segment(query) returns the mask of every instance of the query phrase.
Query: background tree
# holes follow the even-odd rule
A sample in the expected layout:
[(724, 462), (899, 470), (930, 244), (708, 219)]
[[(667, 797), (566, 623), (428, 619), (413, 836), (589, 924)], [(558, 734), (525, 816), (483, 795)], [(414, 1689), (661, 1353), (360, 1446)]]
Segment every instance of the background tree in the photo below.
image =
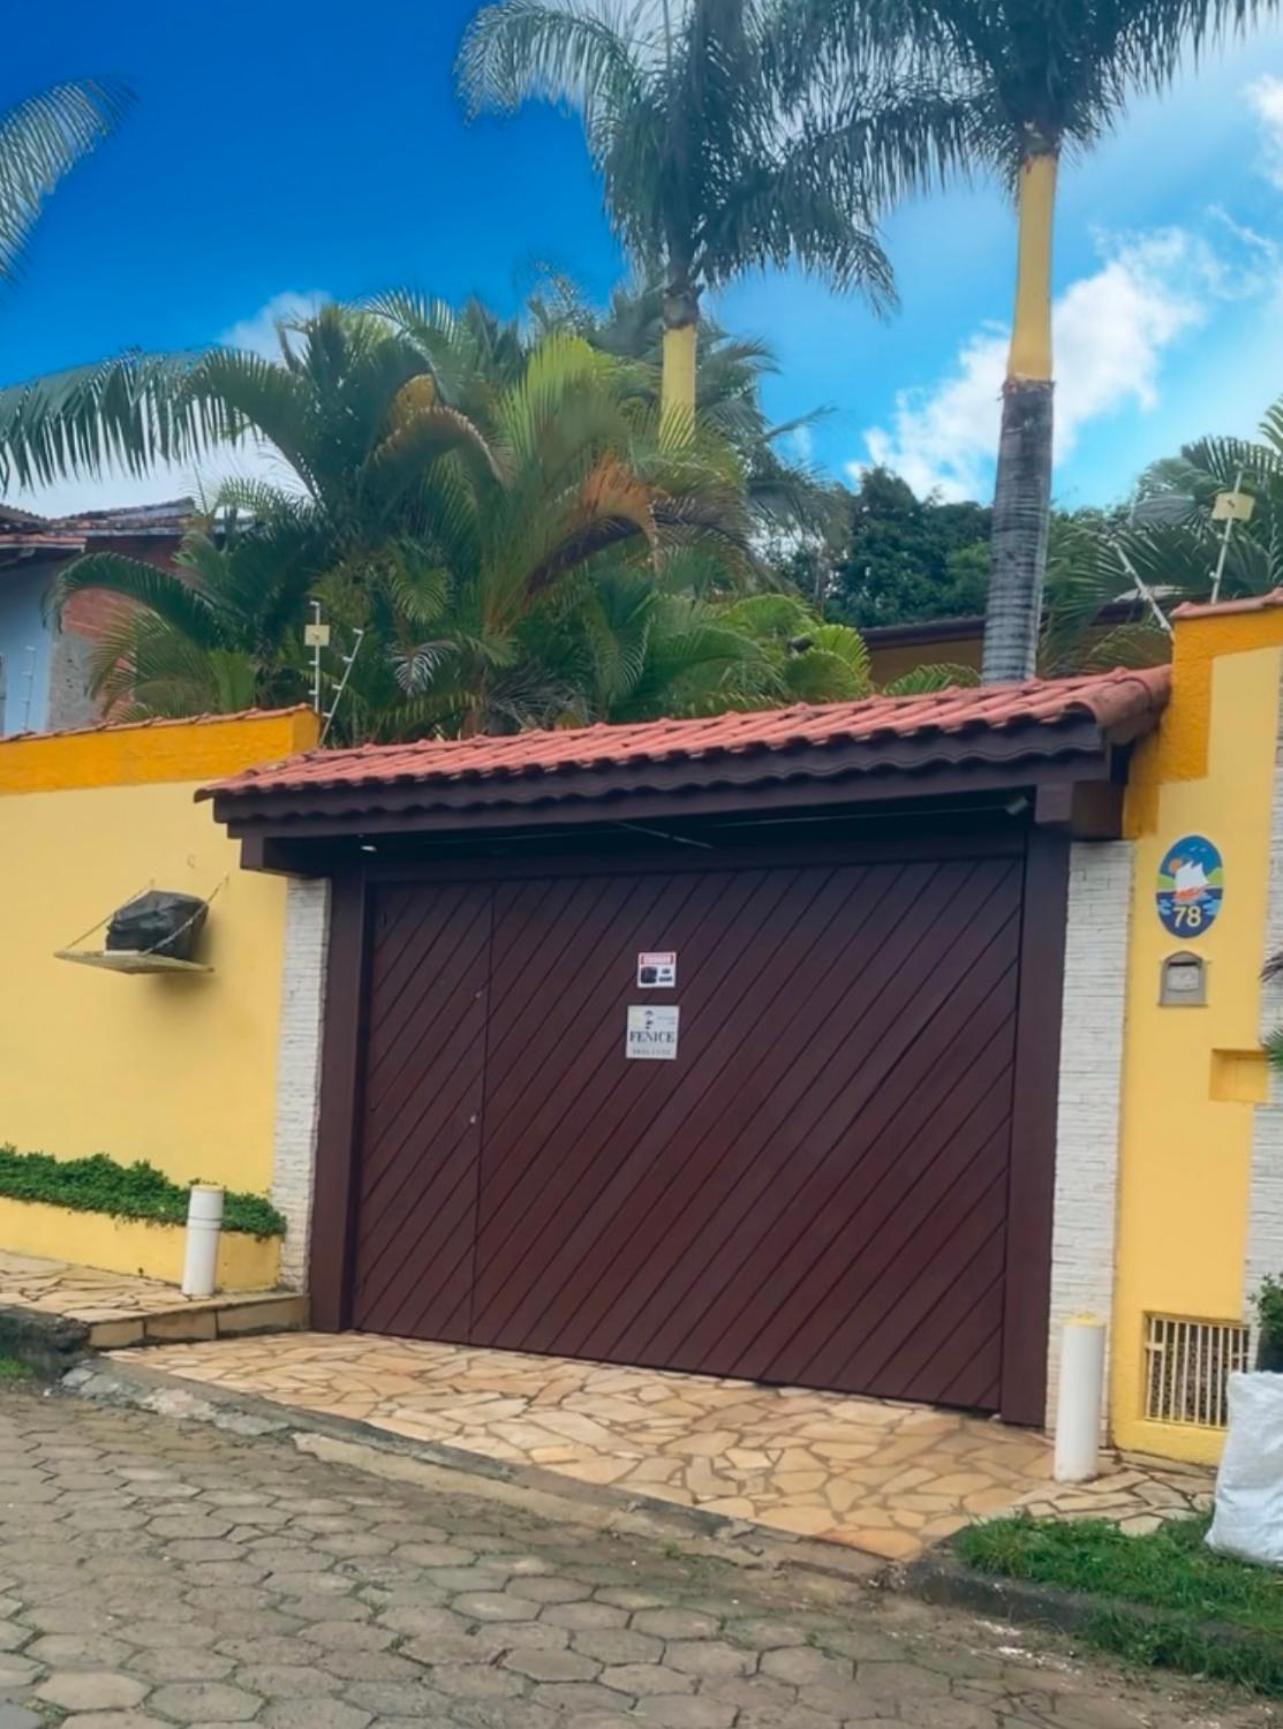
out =
[(1272, 0), (1202, 0), (924, 0), (796, 0), (790, 41), (822, 59), (835, 51), (845, 59), (849, 103), (871, 66), (912, 64), (941, 94), (940, 128), (933, 152), (919, 150), (903, 171), (918, 179), (925, 163), (945, 172), (980, 165), (997, 171), (1015, 190), (1018, 209), (1018, 253), (1015, 310), (1003, 393), (984, 660), (987, 682), (1027, 678), (1035, 666), (1047, 553), (1053, 444), (1051, 305), (1052, 232), (1058, 168), (1065, 149), (1087, 149), (1118, 121), (1131, 94), (1168, 83), (1184, 50), (1195, 48), (1220, 21), (1241, 22)]
[[(115, 462), (141, 473), (153, 462), (180, 454), (212, 429), (190, 416), (173, 388), (188, 364), (180, 359), (128, 355), (0, 390), (0, 488), (46, 482), (73, 472), (98, 472), (105, 463)], [(0, 115), (0, 284), (18, 277), (25, 251), (46, 202), (66, 175), (115, 130), (133, 100), (127, 87), (114, 79), (90, 78), (60, 83), (36, 93)]]
[(984, 611), (988, 576), (988, 540), (992, 512), (974, 502), (944, 503), (933, 497), (920, 501), (906, 482), (884, 468), (866, 469), (856, 490), (847, 497), (846, 533), (832, 561), (826, 596), (826, 615), (861, 628), (974, 615)]
[(233, 509), (220, 542), (208, 525), (189, 534), (173, 573), (115, 555), (90, 555), (64, 574), (61, 598), (91, 587), (126, 601), (96, 651), (95, 686), (122, 714), (175, 716), (302, 698), (310, 680), (302, 631), (316, 597), (337, 629), (326, 669), (332, 689), (341, 656), (365, 632), (335, 735), (352, 739), (495, 731), (863, 694), (868, 669), (857, 633), (822, 623), (794, 598), (750, 594), (762, 573), (749, 541), (752, 517), (736, 448), (707, 426), (676, 447), (659, 436), (659, 416), (631, 364), (561, 328), (525, 346), (473, 304), (457, 316), (438, 303), (394, 293), (370, 309), (329, 307), (283, 332), (279, 359), (225, 351), (205, 357), (185, 387), (222, 422), (272, 448), (289, 477), (281, 486), (229, 484), (214, 505)]
[[(804, 91), (786, 100), (780, 76), (779, 7), (774, 0), (678, 0), (629, 10), (598, 0), (506, 0), (483, 9), (468, 28), (459, 57), (459, 81), (470, 110), (512, 110), (532, 96), (563, 103), (579, 111), (610, 217), (643, 279), (663, 282), (663, 398), (666, 413), (685, 424), (696, 411), (696, 352), (701, 293), (755, 267), (795, 261), (826, 274), (840, 289), (860, 285), (879, 303), (892, 296), (891, 270), (874, 230), (877, 187), (846, 142), (837, 149)], [(889, 113), (884, 124), (904, 127), (902, 115)]]

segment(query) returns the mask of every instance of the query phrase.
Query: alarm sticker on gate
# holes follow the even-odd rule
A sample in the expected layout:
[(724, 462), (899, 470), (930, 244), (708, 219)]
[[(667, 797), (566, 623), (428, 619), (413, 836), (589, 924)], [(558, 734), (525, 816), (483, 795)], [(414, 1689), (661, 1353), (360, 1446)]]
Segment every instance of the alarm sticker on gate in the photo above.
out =
[(652, 1060), (675, 1060), (678, 1049), (679, 1008), (674, 1005), (629, 1005), (627, 1009), (627, 1022), (625, 1055), (629, 1059)]
[(671, 989), (676, 987), (676, 974), (677, 956), (675, 951), (639, 952), (637, 959), (637, 986), (643, 989)]
[(1224, 892), (1223, 862), (1218, 847), (1201, 835), (1188, 835), (1175, 842), (1167, 852), (1158, 870), (1156, 897), (1158, 915), (1163, 926), (1171, 935), (1194, 940), (1204, 934), (1220, 913)]

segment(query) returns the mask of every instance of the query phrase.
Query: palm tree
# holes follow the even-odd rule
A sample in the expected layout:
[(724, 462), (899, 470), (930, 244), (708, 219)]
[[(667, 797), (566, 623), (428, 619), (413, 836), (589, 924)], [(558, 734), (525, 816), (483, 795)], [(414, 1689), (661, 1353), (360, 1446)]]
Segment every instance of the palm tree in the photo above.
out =
[[(750, 506), (762, 541), (778, 540), (791, 551), (799, 534), (812, 540), (837, 532), (845, 515), (845, 491), (788, 451), (789, 442), (822, 417), (823, 409), (775, 425), (769, 421), (761, 400), (762, 378), (778, 369), (771, 347), (759, 340), (732, 337), (714, 318), (701, 316), (697, 361), (697, 395), (702, 419), (731, 444), (743, 462)], [(567, 279), (554, 277), (528, 304), (536, 332), (570, 328), (598, 349), (640, 365), (639, 386), (658, 408), (658, 393), (651, 384), (659, 379), (664, 327), (662, 286), (616, 288), (604, 312), (590, 307)]]
[(123, 599), (95, 640), (89, 667), (90, 687), (116, 721), (180, 717), (290, 705), (307, 700), (310, 674), (300, 629), (315, 568), (308, 527), (301, 513), (292, 519), (247, 525), (231, 511), (218, 523), (207, 519), (189, 528), (173, 561), (174, 571), (116, 553), (91, 553), (69, 565), (60, 578), (58, 604), (87, 589)]
[(331, 690), (339, 656), (365, 631), (335, 735), (351, 739), (470, 733), (867, 695), (867, 655), (856, 631), (822, 624), (796, 597), (750, 592), (757, 577), (743, 467), (733, 446), (706, 426), (676, 446), (660, 436), (659, 415), (637, 367), (560, 328), (525, 346), (475, 304), (454, 315), (442, 305), (395, 293), (364, 309), (328, 308), (284, 333), (280, 360), (227, 352), (206, 357), (190, 382), (194, 397), (277, 452), (287, 476), (280, 486), (229, 484), (219, 502), (231, 512), (191, 530), (172, 572), (114, 555), (89, 555), (66, 571), (60, 599), (91, 587), (126, 601), (95, 651), (94, 685), (118, 714), (177, 716), (304, 699), (310, 677), (302, 630), (316, 597), (337, 629), (327, 668)]
[[(116, 462), (141, 473), (154, 461), (177, 455), (217, 429), (190, 418), (178, 391), (188, 363), (180, 358), (128, 355), (0, 390), (0, 490), (14, 481), (23, 485), (47, 482), (72, 471), (98, 472), (105, 463)], [(0, 114), (0, 284), (17, 278), (28, 241), (47, 200), (68, 173), (114, 131), (133, 101), (129, 89), (114, 79), (89, 78), (54, 84)]]
[[(1053, 528), (1039, 669), (1066, 672), (1114, 666), (1160, 664), (1171, 657), (1171, 636), (1163, 621), (1184, 601), (1232, 600), (1267, 594), (1283, 585), (1283, 402), (1282, 398), (1264, 415), (1258, 440), (1208, 436), (1183, 447), (1177, 455), (1155, 463), (1140, 476), (1131, 508), (1108, 513), (1084, 512), (1058, 519)], [(1230, 492), (1251, 499), (1251, 518), (1228, 523), (1216, 513), (1217, 499)], [(1102, 614), (1122, 604), (1131, 615), (1115, 625), (1102, 625)]]
[(913, 178), (920, 162), (932, 160), (943, 171), (975, 164), (996, 170), (1015, 191), (1019, 211), (1015, 308), (1002, 405), (983, 672), (986, 682), (1024, 679), (1034, 670), (1047, 555), (1052, 463), (1053, 387), (1051, 316), (1052, 233), (1058, 169), (1066, 149), (1086, 150), (1117, 123), (1131, 94), (1169, 83), (1185, 49), (1197, 49), (1221, 23), (1243, 23), (1271, 0), (999, 0), (792, 0), (791, 40), (822, 61), (836, 49), (847, 65), (847, 88), (856, 87), (871, 66), (913, 64), (918, 75), (937, 87), (942, 97), (935, 150), (903, 165)]
[(697, 335), (701, 294), (752, 268), (795, 261), (824, 273), (840, 288), (863, 287), (877, 303), (892, 298), (891, 269), (876, 236), (874, 156), (851, 151), (849, 126), (838, 140), (817, 118), (806, 91), (785, 100), (776, 0), (664, 0), (663, 5), (625, 8), (598, 0), (501, 0), (479, 12), (465, 35), (459, 58), (459, 80), (470, 110), (512, 110), (530, 96), (569, 104), (581, 114), (590, 153), (602, 176), (607, 211), (643, 279), (663, 281), (663, 407), (670, 426), (688, 427), (697, 406)]
[(666, 455), (651, 411), (638, 399), (626, 366), (567, 333), (552, 335), (507, 368), (494, 365), (492, 329), (475, 309), (456, 320), (408, 296), (388, 296), (383, 311), (329, 307), (283, 333), (279, 360), (221, 350), (199, 362), (186, 387), (194, 403), (276, 452), (284, 474), (279, 485), (229, 483), (211, 505), (238, 513), (222, 546), (204, 529), (188, 537), (175, 575), (129, 559), (93, 556), (73, 564), (63, 579), (62, 598), (90, 586), (129, 601), (105, 637), (94, 670), (99, 693), (133, 712), (192, 713), (301, 693), (302, 631), (311, 597), (322, 598), (345, 646), (361, 628), (373, 639), (354, 669), (345, 725), (364, 736), (511, 727), (575, 712), (585, 668), (569, 654), (564, 618), (609, 574), (657, 569), (673, 558), (711, 590), (736, 585), (752, 565), (739, 465), (729, 446), (708, 437)]

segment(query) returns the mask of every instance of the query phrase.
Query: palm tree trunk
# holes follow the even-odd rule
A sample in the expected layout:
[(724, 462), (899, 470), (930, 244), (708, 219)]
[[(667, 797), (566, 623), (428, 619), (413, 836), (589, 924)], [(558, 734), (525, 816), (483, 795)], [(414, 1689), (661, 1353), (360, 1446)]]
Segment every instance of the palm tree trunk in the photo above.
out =
[(982, 676), (985, 683), (1016, 682), (1033, 676), (1036, 664), (1047, 550), (1051, 487), (1053, 424), (1051, 305), (1052, 238), (1058, 154), (1049, 150), (1029, 155), (1022, 167), (1019, 194), (1019, 241), (1016, 304), (1003, 401), (991, 544), (991, 569), (987, 603)]
[(689, 437), (693, 429), (697, 400), (697, 361), (699, 306), (698, 291), (686, 286), (672, 286), (665, 292), (663, 309), (664, 325), (662, 344), (661, 421), (679, 436)]

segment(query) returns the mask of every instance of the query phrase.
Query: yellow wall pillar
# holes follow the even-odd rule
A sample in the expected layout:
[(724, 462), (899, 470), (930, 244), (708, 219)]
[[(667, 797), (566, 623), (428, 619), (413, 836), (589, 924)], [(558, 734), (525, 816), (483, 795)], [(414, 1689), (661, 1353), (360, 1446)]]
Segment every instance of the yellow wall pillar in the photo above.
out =
[[(1159, 732), (1138, 747), (1127, 798), (1127, 828), (1136, 846), (1125, 1046), (1111, 1401), (1113, 1437), (1122, 1447), (1211, 1462), (1219, 1456), (1222, 1435), (1214, 1428), (1145, 1419), (1146, 1321), (1153, 1314), (1232, 1323), (1243, 1320), (1254, 1104), (1264, 1099), (1267, 1076), (1260, 1052), (1261, 969), (1265, 956), (1271, 833), (1283, 663), (1283, 608), (1270, 602), (1185, 610), (1177, 621), (1171, 702)], [(1203, 835), (1217, 846), (1224, 861), (1224, 899), (1214, 923), (1193, 937), (1174, 936), (1160, 923), (1156, 903), (1159, 867), (1174, 842), (1188, 835)], [(1205, 1007), (1162, 1007), (1158, 1001), (1163, 958), (1182, 951), (1197, 954), (1206, 965), (1207, 1002)]]

